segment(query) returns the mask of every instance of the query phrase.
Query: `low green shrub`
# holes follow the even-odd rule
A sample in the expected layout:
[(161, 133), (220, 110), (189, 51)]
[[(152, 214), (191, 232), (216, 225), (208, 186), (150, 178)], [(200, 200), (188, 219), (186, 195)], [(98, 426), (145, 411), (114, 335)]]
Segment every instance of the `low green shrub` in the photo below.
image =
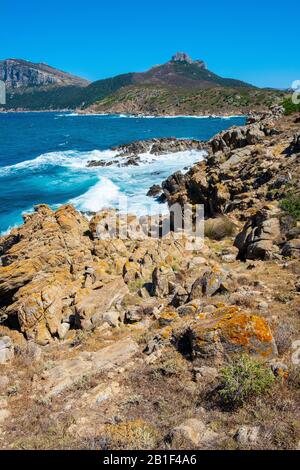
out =
[(284, 100), (282, 104), (284, 108), (285, 112), (285, 115), (289, 115), (298, 112), (300, 112), (300, 104), (297, 104), (293, 103), (291, 99), (289, 98), (285, 100)]
[(234, 407), (243, 405), (249, 399), (263, 394), (272, 386), (275, 380), (274, 376), (270, 368), (261, 362), (247, 355), (243, 355), (221, 369), (219, 396), (223, 405)]
[(165, 376), (179, 376), (187, 371), (187, 366), (186, 361), (178, 352), (174, 351), (172, 352), (167, 352), (162, 359), (158, 362), (152, 365), (151, 372), (154, 377)]
[(281, 201), (280, 206), (283, 211), (293, 217), (293, 219), (297, 221), (300, 220), (300, 195), (298, 194), (289, 194), (286, 198)]

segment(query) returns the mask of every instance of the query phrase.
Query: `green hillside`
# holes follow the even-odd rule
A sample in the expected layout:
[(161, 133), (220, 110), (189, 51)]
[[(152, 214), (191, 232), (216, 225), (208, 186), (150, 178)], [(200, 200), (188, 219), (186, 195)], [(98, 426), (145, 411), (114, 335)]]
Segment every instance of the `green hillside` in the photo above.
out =
[(47, 89), (40, 89), (36, 87), (32, 87), (25, 90), (7, 94), (7, 103), (5, 107), (7, 109), (25, 108), (31, 110), (60, 109), (74, 109), (80, 107), (87, 107), (96, 101), (101, 99), (128, 85), (132, 82), (132, 74), (126, 74), (107, 79), (96, 81), (85, 87), (74, 86), (54, 87), (50, 87)]
[(171, 115), (181, 114), (186, 115), (208, 114), (247, 113), (251, 110), (264, 110), (268, 108), (273, 104), (282, 102), (286, 94), (286, 92), (268, 89), (259, 89), (246, 87), (240, 88), (216, 87), (201, 89), (195, 89), (187, 90), (182, 88), (176, 87), (157, 86), (148, 84), (144, 85), (132, 86), (121, 89), (117, 92), (108, 96), (92, 105), (88, 110), (89, 112), (104, 113), (152, 114)]
[[(44, 110), (76, 109), (88, 112), (166, 114), (190, 114), (207, 113), (246, 112), (250, 109), (264, 109), (285, 96), (282, 91), (259, 89), (247, 83), (234, 79), (221, 77), (208, 70), (203, 61), (193, 61), (186, 53), (177, 53), (169, 62), (156, 66), (145, 72), (139, 73), (128, 73), (109, 78), (96, 81), (85, 86), (74, 84), (39, 86), (17, 87), (10, 89), (7, 94), (7, 103), (4, 109)], [(48, 71), (60, 77), (63, 73), (43, 64), (34, 64), (26, 62), (26, 66), (41, 68), (43, 72)], [(23, 66), (19, 59), (17, 66), (10, 62), (10, 68)]]

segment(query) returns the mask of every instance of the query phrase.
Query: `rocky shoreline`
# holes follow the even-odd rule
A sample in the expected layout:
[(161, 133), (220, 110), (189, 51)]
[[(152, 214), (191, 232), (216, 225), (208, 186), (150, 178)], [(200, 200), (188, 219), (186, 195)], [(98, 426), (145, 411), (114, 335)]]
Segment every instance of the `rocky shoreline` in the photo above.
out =
[(137, 141), (111, 148), (110, 150), (116, 152), (115, 156), (110, 160), (92, 160), (87, 163), (87, 167), (110, 166), (116, 162), (116, 159), (120, 159), (119, 166), (139, 165), (141, 154), (157, 155), (155, 156), (171, 153), (182, 152), (188, 150), (205, 150), (206, 146), (204, 142), (190, 139), (162, 138), (155, 138), (147, 140)]
[[(89, 220), (69, 204), (54, 211), (45, 205), (37, 206), (34, 213), (24, 216), (24, 224), (0, 239), (0, 443), (2, 448), (53, 448), (146, 449), (300, 449), (299, 413), (300, 405), (299, 367), (293, 357), (300, 330), (300, 238), (299, 213), (300, 183), (299, 179), (300, 153), (299, 118), (283, 116), (281, 108), (275, 107), (268, 113), (250, 116), (245, 126), (232, 128), (219, 134), (206, 143), (191, 140), (155, 139), (117, 147), (117, 154), (129, 164), (138, 164), (138, 154), (148, 152), (153, 154), (190, 149), (207, 150), (207, 159), (195, 165), (185, 174), (177, 172), (162, 183), (164, 198), (170, 204), (204, 204), (206, 215), (204, 244), (191, 250), (186, 247), (193, 241), (187, 235), (179, 239), (173, 232), (158, 239), (148, 237), (146, 220), (128, 215), (126, 222), (112, 210), (99, 212)], [(126, 223), (126, 237), (111, 239), (108, 222), (113, 217), (120, 234)], [(239, 387), (235, 394), (230, 377), (232, 370)], [(133, 234), (137, 224), (140, 228), (138, 240)], [(244, 374), (253, 381), (245, 384)]]

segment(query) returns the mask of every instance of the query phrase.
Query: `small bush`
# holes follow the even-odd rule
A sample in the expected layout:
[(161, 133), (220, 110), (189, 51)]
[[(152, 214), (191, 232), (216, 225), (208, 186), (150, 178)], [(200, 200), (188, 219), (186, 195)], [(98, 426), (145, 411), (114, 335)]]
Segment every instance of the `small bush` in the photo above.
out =
[(209, 219), (205, 221), (204, 229), (204, 233), (206, 237), (215, 240), (221, 240), (226, 237), (230, 237), (234, 235), (236, 230), (236, 226), (231, 220), (226, 217), (218, 217), (214, 219)]
[(260, 395), (267, 391), (273, 384), (275, 379), (271, 370), (261, 362), (243, 354), (240, 358), (236, 359), (230, 364), (221, 369), (221, 380), (219, 394), (222, 404), (233, 407), (242, 405), (249, 399)]
[(300, 368), (298, 367), (294, 367), (289, 371), (288, 380), (289, 385), (293, 388), (297, 390), (300, 390)]
[(157, 435), (155, 429), (150, 425), (140, 419), (114, 424), (110, 424), (106, 426), (105, 436), (109, 449), (120, 450), (150, 450), (156, 447)]
[(172, 351), (174, 352), (167, 353), (163, 359), (159, 362), (154, 364), (151, 368), (151, 372), (154, 377), (163, 376), (179, 376), (183, 373), (185, 373), (187, 369), (186, 360), (176, 351)]
[(292, 339), (296, 333), (296, 331), (294, 327), (288, 323), (283, 322), (279, 325), (275, 334), (275, 340), (277, 347), (279, 355), (281, 355), (289, 351), (290, 347), (291, 347)]
[(285, 115), (289, 115), (298, 112), (300, 112), (300, 104), (294, 104), (290, 98), (288, 99), (286, 99), (282, 104), (284, 108), (285, 112)]
[(286, 198), (282, 200), (280, 206), (282, 210), (288, 214), (293, 217), (293, 219), (297, 221), (300, 220), (300, 195), (294, 194), (289, 194)]

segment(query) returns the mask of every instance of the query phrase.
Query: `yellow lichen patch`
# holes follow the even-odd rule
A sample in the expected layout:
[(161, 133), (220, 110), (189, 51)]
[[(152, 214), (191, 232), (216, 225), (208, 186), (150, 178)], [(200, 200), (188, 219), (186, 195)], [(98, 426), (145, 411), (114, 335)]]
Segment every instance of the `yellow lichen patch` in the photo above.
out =
[(109, 270), (109, 264), (104, 260), (100, 260), (97, 264), (97, 269), (107, 271)]
[[(217, 308), (218, 309), (226, 307), (226, 306), (223, 302), (217, 302), (215, 305)], [(229, 307), (227, 307), (227, 308), (231, 308)]]
[(172, 265), (172, 264), (174, 261), (174, 257), (172, 255), (168, 254), (165, 258), (165, 263), (169, 264), (167, 265)]
[(237, 314), (239, 311), (240, 313), (240, 308), (237, 306), (225, 306), (224, 304), (220, 303), (217, 309), (213, 312), (213, 317), (216, 318), (220, 317), (221, 316), (231, 316)]
[(109, 441), (111, 448), (118, 449), (130, 449), (134, 448), (140, 450), (148, 450), (154, 448), (157, 440), (157, 434), (155, 429), (144, 421), (140, 419), (135, 419), (135, 420), (114, 424), (105, 425), (105, 436)]
[(115, 259), (113, 265), (114, 263), (114, 270), (116, 274), (122, 274), (123, 272), (125, 261), (126, 263), (126, 258), (122, 257)]
[(171, 325), (170, 325), (166, 327), (161, 331), (161, 337), (166, 340), (170, 339), (172, 335), (173, 331), (173, 329)]
[(197, 319), (201, 320), (206, 318), (207, 314), (204, 312), (202, 312), (196, 315), (196, 319)]
[(286, 148), (286, 145), (284, 144), (278, 144), (273, 147), (272, 148), (272, 154), (276, 157), (282, 154)]
[(160, 326), (164, 326), (179, 319), (179, 315), (175, 310), (169, 309), (165, 309), (160, 315), (159, 319), (158, 320)]

